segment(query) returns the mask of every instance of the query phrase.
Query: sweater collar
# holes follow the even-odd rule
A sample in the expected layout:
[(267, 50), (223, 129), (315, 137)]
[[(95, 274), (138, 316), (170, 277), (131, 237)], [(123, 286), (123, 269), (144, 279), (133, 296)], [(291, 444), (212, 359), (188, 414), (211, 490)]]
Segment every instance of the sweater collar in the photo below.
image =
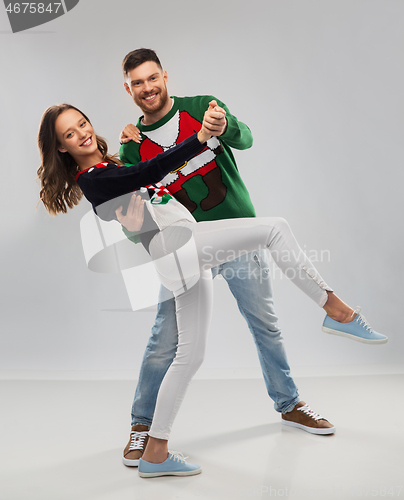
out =
[(139, 119), (137, 123), (137, 127), (142, 131), (146, 132), (150, 131), (155, 130), (166, 124), (175, 114), (179, 108), (177, 103), (176, 100), (175, 96), (169, 96), (172, 98), (173, 102), (171, 109), (165, 116), (155, 123), (150, 125), (144, 125), (142, 122), (144, 116), (142, 115)]
[(80, 175), (93, 169), (94, 168), (102, 168), (108, 166), (108, 163), (106, 162), (102, 163), (100, 163), (86, 169), (79, 171), (76, 175), (75, 177), (76, 183)]

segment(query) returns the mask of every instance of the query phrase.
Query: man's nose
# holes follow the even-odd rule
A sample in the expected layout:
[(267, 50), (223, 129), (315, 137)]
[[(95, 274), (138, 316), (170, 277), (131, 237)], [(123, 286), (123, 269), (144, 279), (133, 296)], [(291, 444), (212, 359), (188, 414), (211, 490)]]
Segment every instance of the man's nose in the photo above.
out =
[(145, 81), (143, 90), (146, 92), (148, 92), (152, 90), (153, 86), (150, 82), (146, 82)]

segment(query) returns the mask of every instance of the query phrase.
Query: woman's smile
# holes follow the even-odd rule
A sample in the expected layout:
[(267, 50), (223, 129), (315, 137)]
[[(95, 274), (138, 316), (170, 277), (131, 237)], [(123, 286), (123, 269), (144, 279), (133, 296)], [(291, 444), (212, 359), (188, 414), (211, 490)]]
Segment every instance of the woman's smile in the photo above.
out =
[(86, 147), (92, 145), (93, 141), (92, 140), (92, 136), (91, 136), (83, 142), (80, 146), (81, 147)]

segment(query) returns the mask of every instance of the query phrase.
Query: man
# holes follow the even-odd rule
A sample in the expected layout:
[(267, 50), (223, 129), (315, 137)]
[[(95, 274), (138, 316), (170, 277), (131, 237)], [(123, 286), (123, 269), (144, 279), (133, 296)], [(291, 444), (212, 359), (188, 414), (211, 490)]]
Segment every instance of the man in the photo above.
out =
[[(143, 113), (136, 126), (128, 125), (121, 134), (120, 158), (123, 162), (135, 164), (153, 157), (183, 140), (199, 130), (206, 110), (210, 106), (210, 131), (214, 137), (208, 141), (208, 147), (177, 170), (169, 173), (161, 182), (192, 214), (197, 221), (244, 217), (255, 217), (255, 211), (248, 192), (240, 176), (231, 149), (246, 149), (252, 146), (252, 136), (248, 127), (233, 116), (225, 105), (213, 96), (169, 97), (167, 90), (168, 73), (163, 70), (157, 55), (151, 49), (138, 49), (128, 54), (123, 61), (124, 85), (127, 92)], [(315, 434), (331, 434), (335, 432), (335, 427), (300, 400), (296, 386), (291, 376), (280, 330), (274, 310), (267, 252), (263, 250), (246, 255), (212, 269), (213, 278), (220, 273), (225, 279), (254, 338), (268, 393), (273, 400), (275, 409), (282, 414), (282, 423), (296, 427)], [(161, 287), (157, 315), (150, 339), (144, 356), (132, 409), (132, 429), (130, 439), (123, 453), (123, 463), (128, 466), (137, 466), (147, 443), (147, 433), (152, 421), (158, 391), (162, 380), (175, 355), (177, 342), (177, 330), (174, 299), (167, 290)], [(215, 113), (216, 104), (224, 109), (227, 114)], [(131, 239), (134, 235), (125, 231)]]

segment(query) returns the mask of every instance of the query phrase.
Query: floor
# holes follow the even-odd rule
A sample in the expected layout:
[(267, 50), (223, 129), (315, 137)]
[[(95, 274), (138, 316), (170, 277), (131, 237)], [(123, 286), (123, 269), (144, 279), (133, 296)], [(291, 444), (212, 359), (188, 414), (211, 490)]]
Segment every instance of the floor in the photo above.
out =
[(315, 436), (297, 429), (282, 426), (279, 417), (266, 394), (262, 380), (194, 380), (174, 427), (170, 447), (189, 456), (189, 461), (202, 464), (203, 473), (192, 477), (138, 478), (137, 469), (122, 466), (121, 453), (129, 437), (129, 413), (135, 383), (126, 381), (0, 381), (1, 413), (0, 500), (148, 500), (207, 499), (211, 500), (289, 498), (350, 499), (357, 498), (404, 498), (404, 435), (403, 426), (404, 404), (404, 375), (301, 377), (297, 381), (302, 398), (338, 428), (333, 436)]

